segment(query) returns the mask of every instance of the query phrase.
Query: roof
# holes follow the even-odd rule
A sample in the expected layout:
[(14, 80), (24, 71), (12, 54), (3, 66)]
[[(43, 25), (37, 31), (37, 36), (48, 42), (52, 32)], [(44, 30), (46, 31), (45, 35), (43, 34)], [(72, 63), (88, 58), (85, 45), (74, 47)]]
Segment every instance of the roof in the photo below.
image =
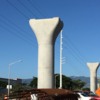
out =
[(37, 94), (38, 99), (41, 100), (66, 100), (64, 99), (68, 100), (66, 99), (70, 100), (68, 99), (73, 100), (78, 100), (79, 95), (78, 94), (74, 94), (72, 91), (64, 89), (33, 89), (29, 90), (24, 90), (15, 92), (10, 95), (10, 98), (24, 98), (22, 99), (27, 98), (27, 100), (31, 100), (30, 96), (31, 98), (31, 94)]

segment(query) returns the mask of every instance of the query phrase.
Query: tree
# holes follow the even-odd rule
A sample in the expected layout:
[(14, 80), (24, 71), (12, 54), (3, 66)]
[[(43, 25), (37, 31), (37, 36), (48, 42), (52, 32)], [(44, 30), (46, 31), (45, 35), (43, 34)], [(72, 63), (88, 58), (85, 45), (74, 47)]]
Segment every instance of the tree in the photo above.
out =
[[(84, 87), (86, 83), (80, 80), (81, 79), (76, 80), (72, 80), (72, 79), (64, 75), (62, 75), (62, 88), (66, 89), (75, 90), (79, 89), (79, 90), (83, 88)], [(56, 78), (55, 76), (56, 80), (56, 87), (59, 88), (60, 80), (60, 75), (59, 74), (55, 74)]]
[[(72, 85), (72, 79), (64, 75), (62, 75), (62, 88), (67, 89), (71, 89)], [(55, 84), (56, 82), (56, 88), (59, 88), (60, 84), (60, 75), (59, 74), (55, 74), (55, 79), (56, 77), (55, 81), (56, 80)]]
[(83, 88), (84, 87), (86, 83), (82, 81), (79, 79), (77, 80), (73, 80), (73, 89), (79, 89), (79, 90)]
[(8, 83), (3, 81), (0, 81), (0, 87), (6, 88), (6, 87)]
[(33, 77), (33, 78), (30, 84), (28, 85), (34, 88), (37, 88), (37, 77)]
[(90, 91), (90, 88), (86, 87), (86, 88), (81, 89), (84, 91)]

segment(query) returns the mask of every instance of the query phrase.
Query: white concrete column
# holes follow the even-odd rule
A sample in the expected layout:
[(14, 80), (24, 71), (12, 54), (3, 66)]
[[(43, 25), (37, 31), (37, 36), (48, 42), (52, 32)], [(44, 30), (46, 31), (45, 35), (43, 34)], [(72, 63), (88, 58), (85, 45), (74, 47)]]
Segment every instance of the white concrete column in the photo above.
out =
[(54, 46), (56, 38), (61, 30), (63, 26), (63, 24), (61, 20), (57, 17), (49, 19), (30, 19), (30, 21), (29, 22), (32, 29), (36, 36), (38, 43), (38, 88), (54, 88)]
[(99, 62), (95, 62), (97, 63), (87, 63), (87, 65), (90, 71), (90, 90), (94, 92), (95, 93), (96, 88), (97, 90), (97, 70), (100, 64)]

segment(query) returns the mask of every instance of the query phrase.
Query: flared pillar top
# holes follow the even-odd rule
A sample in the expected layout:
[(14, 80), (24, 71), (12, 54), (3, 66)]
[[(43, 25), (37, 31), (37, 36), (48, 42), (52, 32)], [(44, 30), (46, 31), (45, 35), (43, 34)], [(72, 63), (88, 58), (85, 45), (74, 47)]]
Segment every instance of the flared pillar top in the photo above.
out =
[(63, 26), (63, 22), (61, 21), (59, 17), (53, 17), (55, 18), (43, 19), (31, 19), (30, 18), (29, 23), (32, 29), (36, 36), (38, 43), (39, 44), (53, 44), (55, 42), (56, 38), (61, 30)]
[(87, 63), (87, 65), (90, 70), (90, 71), (94, 72), (97, 71), (98, 68), (100, 64), (99, 62), (94, 62), (96, 63)]

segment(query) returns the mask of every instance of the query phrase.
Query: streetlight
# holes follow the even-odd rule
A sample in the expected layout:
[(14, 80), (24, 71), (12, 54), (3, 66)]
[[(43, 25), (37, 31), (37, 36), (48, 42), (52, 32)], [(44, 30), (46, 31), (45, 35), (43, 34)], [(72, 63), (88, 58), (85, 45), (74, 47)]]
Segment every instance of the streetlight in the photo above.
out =
[(60, 75), (55, 75), (55, 90), (56, 88), (56, 77)]
[(19, 63), (17, 62), (22, 62), (22, 60), (18, 60), (18, 61), (13, 62), (9, 64), (8, 69), (9, 67), (8, 72), (8, 97), (9, 99), (10, 90), (11, 86), (10, 88), (10, 67), (14, 64)]

